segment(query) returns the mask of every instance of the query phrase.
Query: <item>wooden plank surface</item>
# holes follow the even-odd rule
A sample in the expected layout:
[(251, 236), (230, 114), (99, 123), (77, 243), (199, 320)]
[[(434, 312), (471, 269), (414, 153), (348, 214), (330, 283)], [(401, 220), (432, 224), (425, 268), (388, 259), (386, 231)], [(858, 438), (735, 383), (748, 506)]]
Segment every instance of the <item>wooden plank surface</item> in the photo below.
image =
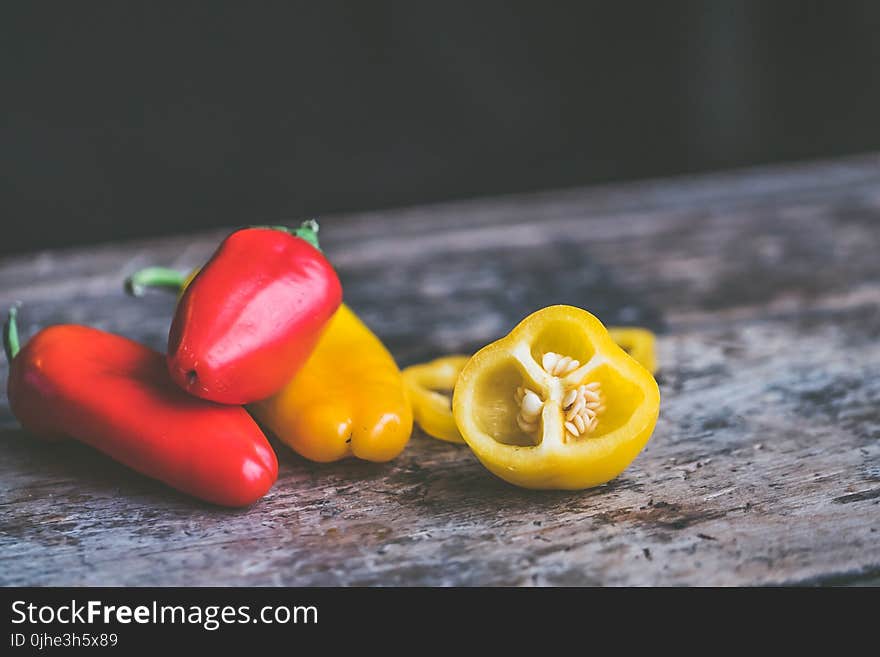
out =
[[(564, 302), (589, 308), (608, 324), (639, 323), (658, 329), (662, 407), (655, 435), (642, 455), (619, 479), (589, 492), (530, 492), (514, 488), (490, 476), (465, 448), (434, 441), (417, 432), (403, 456), (391, 464), (310, 464), (277, 443), (280, 479), (268, 496), (249, 510), (229, 511), (199, 503), (146, 479), (77, 444), (41, 445), (20, 431), (3, 398), (0, 407), (0, 584), (125, 585), (580, 585), (845, 583), (876, 582), (880, 572), (880, 156), (870, 155), (842, 160), (324, 218), (322, 244), (340, 271), (348, 302), (389, 345), (402, 365), (448, 353), (472, 350), (502, 335), (526, 314), (549, 303)], [(124, 297), (120, 280), (140, 266), (159, 264), (187, 268), (202, 263), (226, 231), (26, 255), (0, 259), (0, 307), (21, 300), (25, 336), (52, 322), (81, 322), (128, 335), (162, 349), (174, 300), (156, 293), (138, 301)]]

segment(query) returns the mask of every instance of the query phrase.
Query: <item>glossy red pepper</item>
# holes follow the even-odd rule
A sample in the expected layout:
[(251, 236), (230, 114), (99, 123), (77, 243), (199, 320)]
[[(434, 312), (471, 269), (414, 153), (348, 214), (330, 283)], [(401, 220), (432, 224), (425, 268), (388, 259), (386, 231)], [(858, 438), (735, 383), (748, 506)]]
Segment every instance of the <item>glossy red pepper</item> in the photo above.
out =
[(168, 347), (168, 367), (172, 377), (187, 393), (225, 404), (245, 404), (269, 397), (290, 381), (311, 353), (327, 323), (342, 301), (342, 288), (335, 271), (316, 246), (317, 223), (307, 222), (293, 234), (285, 228), (246, 228), (229, 235), (185, 291), (178, 304), (170, 332)]
[(40, 331), (19, 351), (13, 310), (4, 336), (10, 368), (7, 391), (12, 412), (27, 431), (44, 438), (73, 438), (89, 445), (133, 469), (198, 498), (226, 506), (244, 506), (255, 502), (269, 490), (277, 476), (277, 458), (257, 425), (242, 407), (221, 405), (194, 398), (178, 388), (168, 375), (163, 355), (126, 338), (84, 326), (59, 324)]

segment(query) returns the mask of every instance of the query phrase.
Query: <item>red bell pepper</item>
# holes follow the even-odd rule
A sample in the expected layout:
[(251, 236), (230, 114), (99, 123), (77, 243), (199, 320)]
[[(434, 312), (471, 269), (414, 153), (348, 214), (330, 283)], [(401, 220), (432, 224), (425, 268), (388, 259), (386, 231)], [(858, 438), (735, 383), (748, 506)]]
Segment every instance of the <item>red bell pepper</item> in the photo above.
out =
[(245, 404), (269, 397), (290, 381), (312, 352), (323, 330), (342, 301), (342, 288), (336, 273), (317, 247), (315, 222), (307, 222), (294, 232), (283, 228), (261, 227), (241, 229), (229, 235), (188, 287), (178, 303), (169, 336), (167, 361), (172, 378), (186, 391), (199, 397), (226, 404)]
[(258, 500), (270, 489), (277, 476), (277, 458), (258, 426), (243, 408), (221, 405), (194, 398), (178, 388), (168, 375), (163, 355), (129, 339), (79, 325), (56, 325), (40, 331), (20, 351), (13, 309), (3, 336), (10, 368), (7, 391), (11, 409), (26, 430), (43, 438), (73, 438), (87, 444), (135, 470), (196, 497), (224, 506), (245, 506)]

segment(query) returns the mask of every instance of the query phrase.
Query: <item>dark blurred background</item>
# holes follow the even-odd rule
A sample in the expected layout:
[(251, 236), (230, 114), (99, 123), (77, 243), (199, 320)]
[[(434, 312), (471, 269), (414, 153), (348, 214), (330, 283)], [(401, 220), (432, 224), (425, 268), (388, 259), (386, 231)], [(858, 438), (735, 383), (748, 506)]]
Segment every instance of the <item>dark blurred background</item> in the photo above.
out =
[(204, 227), (284, 220), (338, 211), (381, 208), (443, 200), (860, 152), (880, 147), (880, 2), (469, 2), (371, 2), (255, 3), (214, 1), (199, 3), (6, 2), (0, 10), (0, 68), (2, 75), (0, 138), (0, 252), (195, 230)]

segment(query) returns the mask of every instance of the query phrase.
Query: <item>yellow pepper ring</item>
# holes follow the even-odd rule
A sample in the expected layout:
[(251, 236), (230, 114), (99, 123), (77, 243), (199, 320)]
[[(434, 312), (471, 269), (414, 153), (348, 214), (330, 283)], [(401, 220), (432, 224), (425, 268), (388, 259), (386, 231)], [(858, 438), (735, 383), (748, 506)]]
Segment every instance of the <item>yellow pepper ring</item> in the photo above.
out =
[[(471, 356), (458, 354), (444, 357), (408, 367), (403, 370), (403, 377), (412, 402), (414, 419), (426, 434), (437, 439), (459, 444), (465, 443), (459, 431), (452, 413), (452, 392), (459, 375)], [(612, 339), (652, 374), (656, 372), (655, 337), (651, 331), (638, 327), (609, 327), (608, 332)]]
[(653, 374), (657, 372), (657, 363), (655, 347), (655, 335), (647, 329), (636, 327), (608, 327), (608, 332), (611, 338), (645, 368)]
[(428, 435), (445, 441), (462, 444), (464, 441), (456, 425), (452, 412), (452, 392), (459, 375), (471, 356), (465, 355), (453, 355), (405, 368), (402, 373), (412, 404), (414, 420)]
[(650, 373), (612, 340), (604, 326), (588, 311), (569, 306), (551, 306), (530, 315), (505, 337), (483, 348), (466, 363), (453, 392), (453, 414), (462, 436), (484, 466), (499, 477), (518, 486), (537, 489), (581, 489), (603, 484), (620, 474), (640, 452), (652, 434), (659, 411), (659, 388)]

